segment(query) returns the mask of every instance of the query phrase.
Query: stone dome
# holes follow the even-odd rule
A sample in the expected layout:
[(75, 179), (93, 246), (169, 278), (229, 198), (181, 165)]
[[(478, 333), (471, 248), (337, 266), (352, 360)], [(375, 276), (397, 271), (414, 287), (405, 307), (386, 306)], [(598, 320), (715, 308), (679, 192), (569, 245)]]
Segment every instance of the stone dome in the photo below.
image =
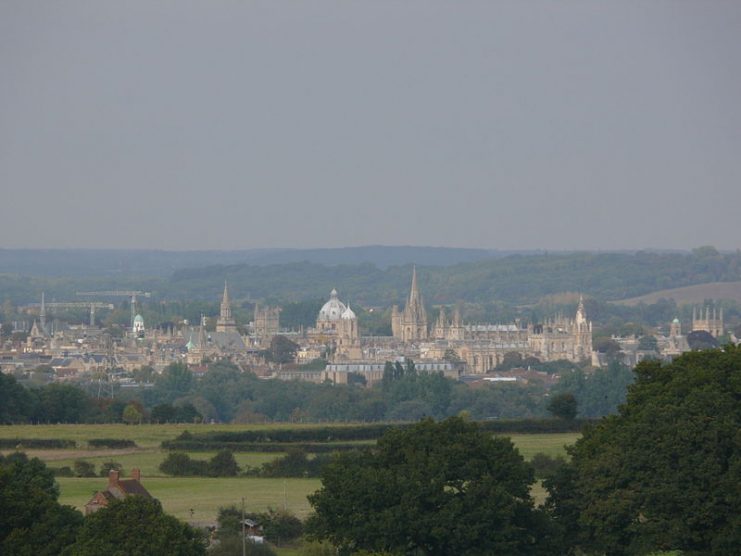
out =
[(353, 312), (348, 303), (348, 305), (345, 310), (341, 315), (341, 319), (346, 320), (352, 320), (356, 319), (356, 316), (354, 312)]
[(347, 308), (338, 298), (338, 293), (336, 289), (333, 289), (330, 294), (330, 299), (324, 304), (319, 313), (318, 321), (336, 321), (340, 319)]
[(138, 314), (134, 317), (134, 324), (140, 323), (143, 324), (144, 322), (142, 315)]

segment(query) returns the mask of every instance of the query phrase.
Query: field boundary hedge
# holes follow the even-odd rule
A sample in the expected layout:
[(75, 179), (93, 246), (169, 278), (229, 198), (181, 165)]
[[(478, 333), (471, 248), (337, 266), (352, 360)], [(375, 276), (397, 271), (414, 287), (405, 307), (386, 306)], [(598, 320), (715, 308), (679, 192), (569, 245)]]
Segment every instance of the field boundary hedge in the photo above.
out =
[(133, 440), (127, 439), (103, 438), (97, 438), (95, 439), (89, 439), (87, 442), (90, 447), (97, 448), (109, 448), (113, 449), (138, 447)]
[[(231, 431), (214, 431), (195, 434), (185, 431), (175, 439), (162, 442), (162, 448), (172, 450), (203, 451), (226, 449), (242, 452), (247, 451), (262, 451), (266, 452), (283, 451), (289, 448), (297, 448), (313, 453), (352, 449), (362, 447), (348, 442), (378, 440), (388, 429), (412, 426), (415, 423), (389, 424), (378, 424), (342, 426), (328, 426), (312, 428), (292, 428), (265, 430)], [(543, 434), (580, 432), (592, 420), (531, 419), (533, 420), (493, 420), (478, 423), (482, 430), (496, 434)]]
[(301, 443), (285, 442), (281, 443), (275, 442), (220, 442), (176, 441), (166, 441), (161, 444), (164, 449), (190, 452), (207, 451), (216, 451), (225, 449), (235, 452), (282, 452), (293, 449), (297, 449), (309, 453), (323, 453), (363, 449), (371, 447), (367, 445), (352, 443)]
[(25, 449), (63, 449), (76, 448), (77, 444), (75, 441), (66, 439), (52, 439), (30, 438), (15, 438), (13, 439), (0, 439), (0, 449), (14, 449), (18, 447)]

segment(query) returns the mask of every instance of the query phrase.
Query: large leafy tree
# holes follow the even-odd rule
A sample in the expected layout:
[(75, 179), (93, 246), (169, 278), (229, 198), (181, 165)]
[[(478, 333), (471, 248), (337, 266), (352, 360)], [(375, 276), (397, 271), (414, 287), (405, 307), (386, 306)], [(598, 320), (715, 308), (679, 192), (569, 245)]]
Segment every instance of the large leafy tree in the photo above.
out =
[(741, 348), (729, 347), (724, 350), (687, 353), (670, 364), (643, 362), (635, 369), (636, 381), (618, 415), (608, 417), (587, 431), (571, 450), (572, 462), (546, 483), (550, 493), (549, 506), (567, 536), (588, 553), (615, 555), (648, 553), (652, 551), (675, 549), (691, 554), (734, 554), (741, 541)]
[(33, 413), (35, 400), (29, 391), (16, 381), (15, 377), (0, 372), (0, 423), (5, 424), (17, 423), (27, 421)]
[(82, 522), (82, 515), (71, 507), (61, 505), (57, 502), (59, 491), (52, 474), (38, 458), (28, 459), (24, 453), (15, 453), (7, 456), (0, 455), (0, 554), (5, 554), (43, 556), (60, 554), (65, 547), (74, 541), (76, 533)]
[(78, 535), (76, 543), (69, 548), (74, 556), (97, 556), (103, 554), (118, 556), (125, 556), (135, 554), (143, 556), (167, 554), (181, 556), (199, 556), (205, 554), (205, 540), (201, 533), (188, 525), (165, 513), (157, 500), (138, 496), (131, 496), (121, 500), (114, 500), (108, 506), (85, 518), (85, 522)]
[(375, 453), (342, 453), (324, 469), (321, 490), (308, 498), (317, 513), (309, 520), (308, 529), (316, 539), (327, 539), (346, 550), (360, 549), (398, 553), (439, 555), (555, 553), (549, 543), (548, 523), (543, 513), (535, 509), (529, 491), (533, 478), (532, 471), (508, 439), (492, 437), (480, 431), (477, 425), (457, 417), (439, 423), (428, 419), (410, 428), (389, 430), (379, 441)]

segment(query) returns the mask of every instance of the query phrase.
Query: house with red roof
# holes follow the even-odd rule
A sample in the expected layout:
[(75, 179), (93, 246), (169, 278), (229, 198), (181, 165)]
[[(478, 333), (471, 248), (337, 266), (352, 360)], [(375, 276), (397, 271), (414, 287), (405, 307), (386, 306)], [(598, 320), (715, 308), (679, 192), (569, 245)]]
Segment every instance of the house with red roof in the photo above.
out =
[(149, 498), (153, 498), (151, 495), (141, 483), (141, 474), (138, 468), (132, 469), (131, 479), (121, 479), (119, 471), (113, 470), (109, 471), (108, 483), (105, 489), (95, 493), (89, 502), (85, 504), (85, 515), (89, 515), (102, 508), (107, 507), (112, 500), (123, 499), (129, 496), (143, 496)]

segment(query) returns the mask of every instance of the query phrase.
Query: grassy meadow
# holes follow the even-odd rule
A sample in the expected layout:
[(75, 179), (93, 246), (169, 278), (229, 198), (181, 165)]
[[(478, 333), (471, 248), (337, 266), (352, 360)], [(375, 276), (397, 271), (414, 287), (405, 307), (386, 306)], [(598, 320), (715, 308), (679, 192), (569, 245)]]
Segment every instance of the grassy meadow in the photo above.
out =
[[(185, 430), (193, 432), (291, 428), (319, 426), (286, 424), (254, 425), (136, 425), (111, 424), (107, 425), (26, 425), (0, 426), (0, 439), (27, 438), (53, 438), (73, 440), (77, 443), (77, 449), (63, 449), (25, 450), (29, 456), (38, 457), (53, 467), (73, 466), (75, 460), (81, 459), (95, 464), (97, 471), (103, 462), (114, 461), (123, 465), (125, 476), (134, 467), (141, 468), (143, 485), (163, 504), (166, 511), (186, 521), (202, 524), (215, 522), (219, 506), (239, 505), (243, 497), (248, 511), (260, 511), (270, 508), (285, 508), (301, 517), (305, 517), (310, 510), (306, 496), (319, 488), (319, 479), (278, 479), (243, 477), (232, 478), (168, 477), (157, 469), (168, 453), (159, 446), (162, 441), (173, 439)], [(527, 460), (540, 451), (553, 456), (566, 456), (564, 447), (579, 438), (579, 433), (555, 433), (551, 434), (507, 434)], [(81, 509), (95, 491), (105, 487), (106, 478), (71, 478), (59, 477), (60, 502)], [(266, 452), (234, 453), (240, 467), (257, 467), (284, 454), (277, 452)], [(132, 439), (138, 446), (124, 449), (90, 448), (87, 441), (96, 438)], [(190, 452), (191, 458), (208, 460), (216, 452)], [(538, 502), (542, 502), (545, 493), (539, 485), (534, 485), (533, 494)]]

